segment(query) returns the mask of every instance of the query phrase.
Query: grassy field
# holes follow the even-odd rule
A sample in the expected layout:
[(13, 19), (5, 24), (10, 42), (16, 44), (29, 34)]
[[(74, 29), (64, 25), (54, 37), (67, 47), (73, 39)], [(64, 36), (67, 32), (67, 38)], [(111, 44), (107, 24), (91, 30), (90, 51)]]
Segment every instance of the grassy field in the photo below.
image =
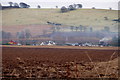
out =
[[(118, 18), (118, 11), (116, 10), (112, 10), (96, 9), (80, 9), (72, 11), (65, 13), (60, 13), (60, 10), (58, 9), (6, 9), (8, 10), (3, 10), (2, 13), (3, 21), (2, 19), (3, 23), (3, 26), (17, 25), (21, 25), (38, 24), (46, 24), (47, 21), (59, 23), (66, 25), (73, 25), (77, 26), (81, 25), (90, 26), (112, 26), (110, 25), (115, 26), (116, 24), (117, 23), (112, 21), (112, 20)], [(104, 17), (108, 17), (108, 20), (105, 20)]]

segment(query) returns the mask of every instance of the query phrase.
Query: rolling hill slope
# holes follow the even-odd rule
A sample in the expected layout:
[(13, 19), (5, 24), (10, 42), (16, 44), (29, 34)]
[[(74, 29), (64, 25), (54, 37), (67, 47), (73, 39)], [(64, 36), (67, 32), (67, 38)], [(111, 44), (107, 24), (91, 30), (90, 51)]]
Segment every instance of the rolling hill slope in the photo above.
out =
[[(83, 25), (102, 26), (116, 24), (111, 20), (118, 18), (118, 11), (116, 10), (106, 10), (100, 9), (102, 10), (94, 9), (81, 9), (73, 11), (72, 11), (65, 13), (60, 13), (60, 10), (58, 9), (7, 9), (9, 10), (4, 10), (2, 11), (3, 21), (3, 25), (18, 25), (35, 24), (46, 24), (46, 21), (48, 21), (60, 23), (68, 25), (74, 25), (78, 26), (79, 25)], [(105, 20), (104, 17), (108, 17), (108, 20)]]
[[(47, 20), (48, 21), (56, 23), (59, 23), (63, 25), (64, 26), (78, 26), (82, 25), (85, 26), (89, 26), (87, 27), (91, 26), (97, 29), (101, 29), (105, 27), (105, 26), (109, 26), (112, 31), (117, 31), (118, 27), (118, 23), (114, 22), (116, 21), (111, 21), (114, 19), (118, 19), (118, 11), (116, 10), (112, 10), (96, 9), (80, 9), (72, 11), (65, 13), (60, 13), (60, 9), (8, 9), (0, 11), (1, 13), (2, 11), (2, 21), (3, 29), (7, 28), (4, 26), (13, 26), (12, 28), (16, 28), (15, 26), (19, 26), (24, 25), (22, 26), (29, 25), (45, 25), (47, 24)], [(107, 20), (105, 20), (105, 17), (107, 17)]]

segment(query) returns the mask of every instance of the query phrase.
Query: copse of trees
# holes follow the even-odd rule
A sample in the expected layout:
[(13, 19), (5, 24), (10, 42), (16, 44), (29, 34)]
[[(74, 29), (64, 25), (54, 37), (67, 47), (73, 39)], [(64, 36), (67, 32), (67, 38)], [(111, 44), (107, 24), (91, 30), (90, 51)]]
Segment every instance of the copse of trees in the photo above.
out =
[(12, 7), (13, 3), (14, 2), (7, 2), (11, 5), (9, 6)]
[(25, 3), (22, 2), (19, 4), (21, 8), (29, 8), (31, 6)]
[(82, 8), (82, 4), (71, 4), (73, 5), (69, 5), (67, 9), (64, 5), (63, 7), (62, 5), (61, 10), (62, 13), (74, 10)]
[(2, 10), (10, 8), (29, 8), (31, 6), (27, 4), (22, 2), (18, 3), (14, 2), (16, 3), (12, 2), (8, 2), (9, 6), (2, 6), (0, 3), (0, 10)]

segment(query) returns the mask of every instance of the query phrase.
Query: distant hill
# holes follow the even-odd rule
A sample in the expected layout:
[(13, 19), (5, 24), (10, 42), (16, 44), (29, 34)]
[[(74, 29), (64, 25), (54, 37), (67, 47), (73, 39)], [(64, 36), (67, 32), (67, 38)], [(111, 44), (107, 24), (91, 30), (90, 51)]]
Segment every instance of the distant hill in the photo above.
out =
[(61, 14), (60, 9), (8, 9), (4, 10), (0, 10), (1, 13), (2, 11), (2, 24), (4, 29), (5, 27), (3, 26), (14, 26), (25, 25), (23, 26), (28, 25), (46, 25), (48, 21), (56, 23), (60, 23), (61, 24), (65, 27), (66, 26), (79, 26), (81, 25), (89, 27), (89, 26), (93, 27), (97, 29), (101, 29), (106, 26), (109, 26), (110, 27), (112, 31), (117, 31), (117, 25), (119, 24), (115, 23), (117, 22), (112, 20), (117, 19), (118, 19), (118, 11), (116, 10), (112, 10), (96, 9), (80, 9), (72, 11), (66, 13), (62, 13)]

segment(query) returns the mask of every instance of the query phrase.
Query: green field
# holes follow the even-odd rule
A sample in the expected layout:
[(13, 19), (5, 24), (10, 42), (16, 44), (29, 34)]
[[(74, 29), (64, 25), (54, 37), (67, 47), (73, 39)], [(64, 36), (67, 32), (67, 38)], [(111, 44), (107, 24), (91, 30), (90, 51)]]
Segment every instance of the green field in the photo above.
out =
[[(117, 29), (117, 25), (118, 25), (115, 21), (111, 21), (114, 19), (118, 19), (118, 10), (113, 10), (97, 9), (80, 9), (72, 11), (70, 11), (66, 13), (62, 13), (61, 14), (60, 9), (8, 9), (4, 10), (0, 10), (1, 13), (2, 11), (2, 25), (4, 26), (8, 26), (25, 25), (31, 25), (38, 24), (36, 25), (43, 24), (47, 24), (46, 22), (48, 21), (56, 23), (60, 23), (64, 25), (62, 26), (80, 26), (78, 25), (88, 26), (88, 27), (90, 26), (98, 28), (103, 28), (105, 26), (109, 26), (111, 29), (112, 30), (116, 31)], [(107, 17), (108, 19), (109, 20), (105, 20), (105, 18), (103, 17)]]

